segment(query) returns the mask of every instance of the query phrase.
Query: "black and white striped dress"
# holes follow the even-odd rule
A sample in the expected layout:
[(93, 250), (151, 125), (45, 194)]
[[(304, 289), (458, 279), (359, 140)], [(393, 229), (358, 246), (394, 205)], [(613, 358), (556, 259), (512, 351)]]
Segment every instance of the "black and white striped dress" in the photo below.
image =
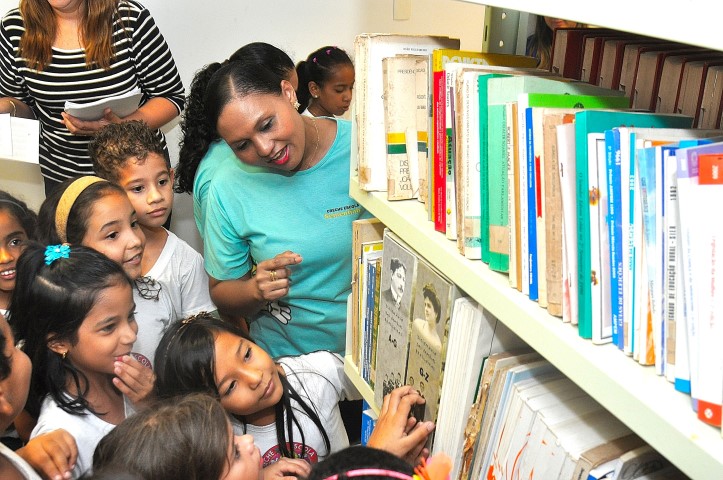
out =
[[(142, 104), (155, 97), (162, 97), (172, 102), (180, 113), (184, 105), (184, 89), (170, 50), (148, 10), (134, 0), (119, 0), (119, 17), (114, 20), (113, 38), (116, 55), (109, 69), (86, 68), (84, 49), (69, 50), (53, 48), (51, 63), (41, 72), (30, 69), (18, 54), (19, 42), (24, 30), (23, 20), (18, 9), (9, 10), (0, 25), (0, 96), (16, 97), (32, 108), (41, 125), (40, 164), (43, 175), (55, 181), (94, 172), (87, 148), (91, 137), (71, 134), (62, 122), (61, 114), (66, 101), (85, 103), (130, 91), (137, 87), (143, 92)], [(159, 138), (163, 138), (162, 132), (158, 131)]]

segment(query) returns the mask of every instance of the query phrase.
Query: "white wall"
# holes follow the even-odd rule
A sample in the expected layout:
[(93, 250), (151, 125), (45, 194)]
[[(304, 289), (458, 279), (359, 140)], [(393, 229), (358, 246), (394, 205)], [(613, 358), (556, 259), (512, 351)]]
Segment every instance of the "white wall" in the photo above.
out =
[[(393, 21), (393, 0), (140, 0), (150, 10), (171, 48), (185, 86), (189, 86), (195, 71), (210, 62), (223, 60), (239, 47), (253, 41), (264, 41), (282, 48), (296, 61), (302, 60), (312, 51), (323, 45), (336, 45), (353, 55), (353, 43), (355, 35), (364, 32), (425, 33), (447, 35), (460, 38), (462, 49), (479, 50), (482, 44), (484, 6), (453, 0), (411, 0), (411, 15), (409, 20)], [(0, 187), (23, 197), (36, 209), (42, 200), (43, 192), (38, 169), (16, 163), (0, 161)], [(201, 248), (193, 220), (190, 196), (176, 195), (173, 217), (173, 230), (197, 249)], [(179, 128), (173, 125), (167, 135), (172, 158), (176, 158)], [(0, 0), (0, 13), (17, 6), (17, 0)]]

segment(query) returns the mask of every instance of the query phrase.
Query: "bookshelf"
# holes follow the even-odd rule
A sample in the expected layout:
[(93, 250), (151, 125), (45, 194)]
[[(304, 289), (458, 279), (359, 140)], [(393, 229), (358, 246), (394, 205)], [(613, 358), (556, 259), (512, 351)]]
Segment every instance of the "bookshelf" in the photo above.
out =
[[(456, 244), (434, 229), (422, 204), (414, 200), (387, 202), (386, 193), (362, 191), (353, 177), (350, 183), (350, 195), (424, 257), (442, 271), (464, 291), (502, 321), (528, 344), (684, 472), (692, 478), (723, 478), (723, 439), (720, 431), (701, 422), (690, 407), (690, 397), (676, 391), (670, 383), (654, 373), (654, 367), (642, 367), (611, 344), (596, 345), (579, 337), (576, 328), (565, 324), (509, 285), (507, 276), (490, 270), (483, 262), (468, 260), (457, 252)], [(360, 377), (351, 360), (346, 359), (345, 370), (369, 404), (373, 405), (373, 392)]]
[[(385, 193), (362, 191), (353, 177), (350, 183), (351, 196), (451, 279), (566, 375), (690, 477), (696, 479), (723, 478), (723, 440), (720, 430), (709, 426), (698, 420), (690, 405), (690, 397), (676, 391), (670, 383), (656, 374), (653, 367), (642, 367), (611, 344), (599, 346), (580, 338), (575, 328), (550, 315), (527, 297), (509, 286), (507, 276), (491, 271), (481, 261), (469, 261), (457, 252), (456, 244), (434, 229), (421, 203), (415, 201), (387, 202)], [(598, 8), (591, 8), (587, 3), (570, 0), (543, 2), (532, 0), (459, 0), (571, 20), (723, 51), (723, 38), (719, 33), (723, 4), (691, 0), (684, 3), (662, 0), (656, 3), (613, 0)], [(369, 403), (373, 405), (373, 393), (360, 378), (349, 360), (346, 370)]]

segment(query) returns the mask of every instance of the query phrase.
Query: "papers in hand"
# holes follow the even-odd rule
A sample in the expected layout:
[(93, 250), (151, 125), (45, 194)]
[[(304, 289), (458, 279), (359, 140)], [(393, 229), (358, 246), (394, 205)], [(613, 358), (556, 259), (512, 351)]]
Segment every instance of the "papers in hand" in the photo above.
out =
[(83, 104), (66, 101), (64, 108), (65, 112), (79, 119), (89, 121), (101, 119), (105, 109), (110, 108), (117, 116), (122, 118), (127, 116), (137, 110), (142, 96), (141, 90), (137, 88), (120, 95), (114, 96), (88, 103)]

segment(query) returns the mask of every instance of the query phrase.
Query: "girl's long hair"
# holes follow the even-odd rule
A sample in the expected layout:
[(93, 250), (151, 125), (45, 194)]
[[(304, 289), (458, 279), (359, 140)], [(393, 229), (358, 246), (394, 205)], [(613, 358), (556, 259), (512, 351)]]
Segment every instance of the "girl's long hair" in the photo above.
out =
[[(113, 28), (115, 21), (120, 21), (121, 17), (119, 13), (119, 0), (85, 0), (83, 7), (83, 17), (80, 23), (79, 36), (85, 50), (86, 64), (89, 68), (95, 66), (107, 69), (115, 55), (113, 43)], [(26, 59), (30, 68), (41, 71), (50, 63), (52, 56), (52, 46), (58, 32), (54, 12), (47, 0), (20, 0), (19, 8), (23, 19), (25, 30), (20, 40), (19, 48), (20, 56)]]
[[(193, 393), (207, 393), (220, 401), (220, 396), (215, 379), (215, 338), (219, 333), (224, 332), (249, 340), (248, 336), (236, 326), (205, 313), (178, 321), (171, 325), (165, 333), (158, 346), (155, 355), (155, 368), (157, 377), (155, 386), (159, 398), (171, 397)], [(301, 433), (302, 452), (306, 446), (304, 433), (291, 402), (295, 401), (311, 421), (315, 424), (322, 436), (328, 453), (331, 448), (329, 438), (317, 413), (287, 380), (286, 376), (279, 375), (283, 390), (282, 398), (275, 408), (275, 423), (278, 446), (283, 457), (295, 458), (293, 450), (288, 447), (294, 444), (293, 429), (294, 424)], [(245, 426), (247, 422), (243, 416), (231, 415)]]
[[(78, 341), (78, 330), (95, 303), (100, 292), (112, 286), (131, 283), (120, 265), (93, 249), (78, 245), (70, 246), (68, 258), (58, 258), (47, 265), (45, 246), (32, 241), (19, 258), (17, 265), (17, 278), (7, 319), (17, 335), (17, 340), (25, 342), (23, 348), (30, 358), (33, 366), (31, 378), (30, 391), (26, 408), (31, 415), (37, 417), (43, 398), (49, 394), (62, 409), (71, 414), (83, 414), (86, 409), (92, 412), (85, 397), (88, 390), (87, 378), (66, 359), (48, 347), (49, 341), (64, 341), (74, 344)], [(71, 382), (78, 397), (68, 397), (66, 385)]]

